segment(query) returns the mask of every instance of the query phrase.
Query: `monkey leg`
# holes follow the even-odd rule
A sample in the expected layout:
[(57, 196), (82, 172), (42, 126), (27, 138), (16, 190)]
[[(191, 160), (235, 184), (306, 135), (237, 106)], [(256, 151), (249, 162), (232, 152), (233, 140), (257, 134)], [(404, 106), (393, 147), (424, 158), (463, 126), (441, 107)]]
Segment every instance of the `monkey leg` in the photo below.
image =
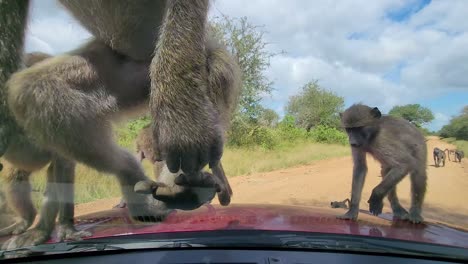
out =
[(80, 56), (63, 55), (52, 58), (16, 73), (10, 78), (8, 86), (10, 92), (8, 102), (18, 122), (40, 145), (52, 150), (62, 156), (85, 164), (99, 171), (114, 174), (117, 178), (131, 215), (134, 219), (156, 221), (165, 217), (169, 212), (162, 203), (154, 200), (151, 196), (138, 194), (133, 191), (134, 185), (139, 181), (148, 180), (136, 158), (130, 153), (117, 145), (112, 136), (112, 127), (109, 120), (112, 116), (118, 114), (117, 103), (115, 97), (109, 95), (102, 85), (102, 79), (89, 61)]
[(221, 161), (218, 165), (212, 168), (213, 174), (214, 177), (219, 187), (219, 191), (217, 193), (219, 201), (221, 205), (226, 206), (230, 204), (232, 194), (233, 194), (231, 187), (227, 178), (225, 175), (222, 165)]
[(388, 193), (387, 197), (391, 205), (393, 216), (399, 219), (404, 220), (408, 219), (408, 211), (402, 207), (397, 196), (396, 187), (394, 188), (392, 188)]
[(47, 184), (40, 215), (39, 221), (35, 227), (17, 236), (15, 236), (6, 241), (2, 246), (2, 250), (11, 250), (20, 247), (36, 245), (43, 243), (48, 239), (55, 226), (55, 220), (59, 209), (57, 197), (57, 191), (59, 187), (57, 182), (56, 173), (58, 171), (60, 164), (57, 164), (54, 159), (49, 166), (47, 172)]
[(352, 188), (351, 197), (351, 201), (349, 205), (349, 210), (343, 215), (336, 217), (340, 219), (351, 220), (357, 220), (358, 215), (359, 211), (359, 205), (361, 198), (363, 186), (365, 181), (365, 177), (367, 173), (366, 156), (365, 152), (357, 148), (352, 147), (352, 153), (354, 165), (353, 170)]
[[(399, 219), (407, 219), (408, 217), (408, 213), (401, 205), (397, 196), (396, 187), (390, 190), (387, 196), (387, 197), (389, 201), (390, 202), (394, 217), (398, 218)], [(390, 168), (386, 168), (382, 166), (381, 171), (382, 180), (386, 175), (387, 175), (390, 170)]]
[(177, 0), (167, 2), (166, 15), (160, 31), (160, 36), (150, 68), (151, 86), (151, 95), (150, 105), (153, 121), (153, 136), (155, 143), (156, 160), (165, 160), (171, 173), (176, 173), (180, 169), (190, 177), (196, 177), (205, 165), (209, 163), (211, 167), (217, 165), (221, 158), (223, 150), (223, 137), (219, 115), (209, 98), (207, 88), (205, 42), (206, 22), (209, 4), (207, 0), (196, 0), (192, 1)]
[(422, 205), (424, 201), (426, 191), (427, 181), (427, 176), (425, 168), (421, 168), (418, 170), (410, 173), (412, 198), (410, 211), (409, 214), (409, 220), (414, 223), (419, 223), (424, 221), (424, 220), (421, 214), (422, 212)]
[(407, 173), (407, 169), (395, 168), (391, 168), (383, 178), (380, 184), (375, 187), (372, 192), (371, 196), (368, 201), (369, 205), (369, 210), (372, 214), (377, 215), (382, 213), (383, 205), (383, 199), (391, 190), (395, 188), (398, 183), (402, 180)]
[(76, 165), (75, 162), (64, 159), (60, 159), (61, 166), (56, 170), (60, 173), (55, 176), (60, 180), (61, 187), (57, 191), (57, 198), (59, 203), (58, 228), (58, 237), (60, 241), (67, 240), (81, 240), (82, 237), (91, 236), (91, 233), (86, 231), (77, 231), (74, 227), (74, 205), (75, 207), (74, 198), (75, 169)]
[(7, 174), (5, 182), (5, 188), (7, 205), (18, 215), (18, 218), (13, 225), (0, 231), (0, 235), (8, 235), (12, 234), (15, 235), (25, 232), (32, 224), (36, 215), (36, 210), (32, 202), (31, 195), (31, 186), (29, 180), (31, 173), (27, 171), (18, 169), (8, 165), (7, 170)]

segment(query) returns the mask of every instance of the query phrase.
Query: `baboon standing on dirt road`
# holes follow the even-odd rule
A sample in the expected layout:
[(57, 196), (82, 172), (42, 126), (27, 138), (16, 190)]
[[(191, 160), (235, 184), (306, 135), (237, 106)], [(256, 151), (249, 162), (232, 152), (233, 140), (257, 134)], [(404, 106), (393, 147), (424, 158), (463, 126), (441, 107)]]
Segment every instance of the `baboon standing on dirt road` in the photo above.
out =
[(445, 161), (446, 157), (445, 152), (440, 149), (436, 147), (435, 147), (433, 151), (433, 156), (435, 167), (440, 167), (440, 163), (442, 162), (442, 166), (444, 167), (445, 165)]
[[(339, 115), (348, 135), (354, 163), (352, 185), (351, 201), (349, 211), (338, 218), (357, 220), (362, 190), (367, 172), (366, 152), (370, 154), (382, 164), (382, 182), (373, 189), (370, 199), (368, 200), (370, 212), (375, 215), (382, 213), (384, 196), (388, 196), (394, 216), (400, 219), (407, 219), (414, 223), (418, 223), (423, 221), (421, 214), (426, 190), (427, 174), (426, 176), (427, 150), (424, 136), (414, 125), (403, 119), (387, 116), (383, 116), (377, 107), (372, 108), (361, 104), (355, 104)], [(397, 197), (396, 186), (408, 173), (410, 173), (412, 198), (411, 206), (409, 214), (401, 205)]]
[(464, 151), (460, 150), (456, 150), (455, 153), (455, 161), (458, 161), (460, 164), (463, 157), (464, 159)]

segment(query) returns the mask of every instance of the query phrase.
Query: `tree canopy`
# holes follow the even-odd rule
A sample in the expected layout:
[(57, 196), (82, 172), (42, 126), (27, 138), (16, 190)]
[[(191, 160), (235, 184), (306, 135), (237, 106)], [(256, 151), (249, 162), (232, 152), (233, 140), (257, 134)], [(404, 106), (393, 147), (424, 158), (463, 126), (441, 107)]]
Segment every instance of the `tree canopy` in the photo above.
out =
[(279, 116), (274, 110), (266, 108), (262, 108), (259, 114), (258, 123), (263, 126), (270, 127), (275, 127), (278, 123), (280, 118)]
[(220, 39), (237, 58), (242, 72), (242, 77), (243, 85), (238, 108), (239, 113), (252, 121), (256, 122), (262, 109), (260, 102), (263, 95), (271, 94), (273, 82), (268, 79), (265, 75), (265, 70), (270, 66), (270, 58), (277, 54), (267, 50), (267, 43), (264, 39), (265, 32), (261, 27), (253, 25), (248, 21), (246, 17), (236, 18), (232, 18), (225, 16), (221, 17), (216, 17), (210, 22), (211, 28), (216, 36)]
[(316, 80), (306, 84), (302, 87), (302, 91), (297, 95), (290, 97), (285, 111), (296, 119), (297, 125), (306, 129), (309, 130), (315, 126), (320, 125), (324, 125), (332, 127), (339, 127), (339, 117), (338, 113), (343, 110), (344, 104), (344, 98), (339, 96), (334, 93), (319, 86)]
[(418, 127), (421, 127), (426, 124), (430, 122), (435, 118), (431, 110), (418, 104), (408, 104), (406, 105), (393, 107), (389, 112), (389, 115), (404, 118)]
[(443, 137), (454, 137), (461, 140), (468, 140), (468, 105), (462, 109), (460, 115), (456, 116), (450, 120), (449, 124), (444, 126), (440, 131), (440, 135)]

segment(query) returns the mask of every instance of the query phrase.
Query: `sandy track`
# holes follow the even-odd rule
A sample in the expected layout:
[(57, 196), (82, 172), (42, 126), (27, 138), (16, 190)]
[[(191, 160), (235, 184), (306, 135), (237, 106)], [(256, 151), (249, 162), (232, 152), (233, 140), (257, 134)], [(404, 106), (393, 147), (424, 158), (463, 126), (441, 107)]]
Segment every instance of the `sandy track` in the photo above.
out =
[[(351, 157), (343, 157), (315, 162), (309, 165), (285, 169), (264, 173), (234, 177), (230, 179), (234, 194), (231, 204), (259, 203), (303, 205), (329, 206), (330, 201), (341, 200), (350, 197), (351, 184), (352, 162)], [(468, 168), (466, 159), (459, 163), (452, 162), (447, 160), (445, 167), (437, 168), (433, 166), (432, 149), (437, 146), (442, 149), (455, 147), (442, 141), (435, 137), (428, 137), (428, 185), (423, 215), (426, 218), (468, 228)], [(372, 190), (380, 181), (380, 166), (372, 157), (367, 156), (369, 170), (364, 188), (361, 203), (361, 209), (368, 210), (367, 202)], [(118, 202), (120, 198), (112, 198), (85, 204), (80, 204), (75, 207), (77, 215), (109, 209)], [(410, 182), (408, 176), (397, 187), (398, 196), (403, 206), (409, 209), (410, 197)], [(385, 198), (384, 212), (391, 212), (388, 202)], [(337, 214), (344, 212), (338, 209)], [(218, 203), (216, 198), (212, 203)]]

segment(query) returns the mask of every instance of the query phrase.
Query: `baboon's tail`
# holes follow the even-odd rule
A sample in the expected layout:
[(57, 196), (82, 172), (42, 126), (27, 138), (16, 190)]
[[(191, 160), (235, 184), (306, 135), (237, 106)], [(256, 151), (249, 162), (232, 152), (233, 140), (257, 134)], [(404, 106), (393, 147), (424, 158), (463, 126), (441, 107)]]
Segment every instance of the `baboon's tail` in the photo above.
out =
[(7, 91), (5, 85), (10, 76), (20, 68), (21, 64), (21, 57), (23, 52), (24, 40), (24, 34), (27, 20), (29, 4), (29, 0), (17, 0), (13, 1), (0, 1), (0, 27), (1, 31), (0, 36), (0, 158), (4, 154), (10, 143), (11, 137), (19, 130), (11, 113), (8, 108), (7, 101)]
[(449, 160), (450, 161), (451, 161), (450, 158), (450, 151), (447, 147), (444, 151), (444, 153), (447, 152), (447, 156)]

